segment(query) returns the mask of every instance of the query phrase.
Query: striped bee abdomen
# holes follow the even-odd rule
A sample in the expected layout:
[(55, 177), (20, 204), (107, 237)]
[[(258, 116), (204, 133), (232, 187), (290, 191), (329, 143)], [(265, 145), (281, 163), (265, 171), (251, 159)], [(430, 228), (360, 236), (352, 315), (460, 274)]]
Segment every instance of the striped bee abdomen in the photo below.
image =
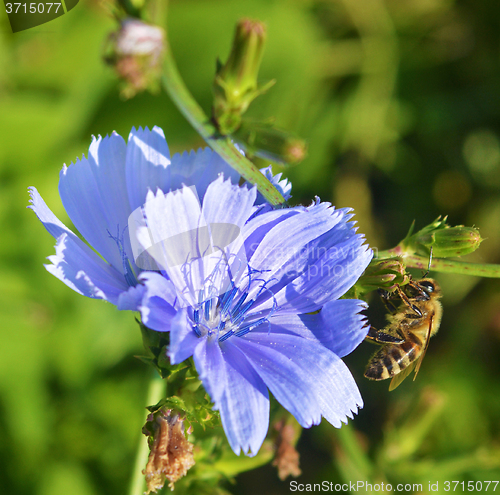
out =
[(422, 342), (416, 342), (417, 339), (404, 341), (401, 345), (387, 345), (383, 347), (375, 353), (369, 362), (365, 372), (365, 377), (375, 380), (383, 380), (395, 376), (410, 365), (420, 355), (422, 348)]

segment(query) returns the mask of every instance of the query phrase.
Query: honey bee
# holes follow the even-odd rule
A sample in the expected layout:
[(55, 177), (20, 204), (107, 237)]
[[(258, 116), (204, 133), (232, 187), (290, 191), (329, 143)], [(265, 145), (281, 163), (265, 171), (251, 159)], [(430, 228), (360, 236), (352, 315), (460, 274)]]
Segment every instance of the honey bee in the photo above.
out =
[[(431, 338), (438, 331), (442, 315), (442, 306), (439, 300), (441, 296), (441, 289), (434, 279), (424, 277), (417, 281), (411, 281), (402, 288), (398, 284), (395, 293), (391, 294), (385, 291), (378, 291), (392, 314), (388, 315), (388, 324), (382, 331), (371, 328), (366, 338), (383, 346), (372, 356), (367, 366), (364, 376), (372, 380), (381, 380), (392, 378), (389, 389), (394, 390), (414, 369), (416, 378)], [(401, 299), (399, 306), (395, 306), (395, 299)]]

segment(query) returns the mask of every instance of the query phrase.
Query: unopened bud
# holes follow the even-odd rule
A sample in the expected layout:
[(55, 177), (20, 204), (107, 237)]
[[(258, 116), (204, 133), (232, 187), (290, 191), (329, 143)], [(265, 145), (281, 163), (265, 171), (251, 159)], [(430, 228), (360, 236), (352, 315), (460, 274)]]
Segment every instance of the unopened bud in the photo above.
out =
[(270, 82), (259, 88), (257, 80), (266, 38), (266, 29), (264, 23), (243, 18), (237, 25), (231, 51), (227, 62), (223, 65), (219, 64), (214, 82), (214, 94), (213, 117), (222, 135), (230, 134), (238, 128), (241, 122), (241, 115), (247, 110), (250, 103), (258, 96), (266, 91), (275, 81)]
[(162, 409), (150, 414), (142, 432), (148, 436), (150, 451), (147, 465), (143, 472), (146, 478), (147, 488), (146, 494), (155, 493), (163, 487), (166, 480), (169, 480), (169, 488), (173, 491), (175, 482), (186, 474), (195, 463), (193, 455), (193, 445), (185, 438), (183, 420), (169, 409)]
[(478, 229), (471, 227), (459, 226), (451, 227), (446, 224), (446, 216), (442, 221), (440, 217), (431, 224), (425, 227), (415, 234), (408, 236), (403, 242), (406, 249), (410, 249), (415, 253), (424, 256), (429, 256), (432, 248), (432, 255), (439, 258), (456, 257), (465, 255), (474, 252), (479, 246), (483, 240), (480, 235)]
[(356, 284), (356, 288), (361, 292), (365, 293), (373, 291), (380, 288), (390, 291), (394, 289), (397, 285), (405, 285), (410, 281), (410, 277), (406, 272), (406, 268), (401, 257), (394, 257), (383, 259), (374, 259), (367, 268)]
[(237, 131), (232, 136), (235, 141), (249, 154), (284, 165), (298, 163), (305, 158), (307, 150), (307, 145), (304, 140), (285, 130), (260, 123), (255, 123), (245, 120)]
[(161, 73), (161, 65), (165, 42), (165, 34), (162, 28), (145, 23), (135, 19), (127, 19), (122, 22), (120, 31), (110, 34), (108, 52), (104, 59), (113, 66), (124, 83), (121, 94), (126, 97), (132, 97), (137, 93), (146, 89), (154, 91), (158, 89), (158, 84)]

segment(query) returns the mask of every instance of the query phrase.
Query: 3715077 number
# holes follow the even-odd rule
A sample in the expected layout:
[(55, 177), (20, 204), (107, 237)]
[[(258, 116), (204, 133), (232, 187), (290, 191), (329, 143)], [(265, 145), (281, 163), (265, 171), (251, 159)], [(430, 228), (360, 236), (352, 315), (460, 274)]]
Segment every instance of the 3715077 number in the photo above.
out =
[(18, 3), (6, 3), (6, 12), (9, 14), (13, 13), (15, 14), (20, 13), (30, 14), (40, 13), (38, 14), (46, 13), (50, 13), (52, 8), (54, 8), (53, 13), (57, 13), (62, 4), (60, 3)]
[(459, 490), (460, 492), (471, 491), (495, 491), (500, 481), (469, 481), (466, 485), (466, 482), (462, 481), (444, 481), (444, 491), (455, 491)]

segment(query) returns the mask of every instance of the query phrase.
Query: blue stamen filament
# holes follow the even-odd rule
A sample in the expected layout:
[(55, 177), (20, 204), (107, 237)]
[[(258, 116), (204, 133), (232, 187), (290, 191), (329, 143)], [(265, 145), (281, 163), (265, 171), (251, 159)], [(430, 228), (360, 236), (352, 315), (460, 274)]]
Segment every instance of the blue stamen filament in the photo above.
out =
[(115, 237), (108, 231), (107, 231), (110, 238), (116, 243), (119, 250), (122, 261), (122, 266), (125, 280), (129, 286), (134, 287), (139, 284), (135, 274), (133, 270), (129, 259), (125, 251), (123, 239), (124, 237), (124, 233), (128, 226), (124, 228), (120, 237), (119, 226), (117, 226), (117, 236)]
[[(277, 310), (277, 303), (272, 292), (266, 286), (267, 282), (261, 279), (252, 279), (251, 275), (256, 272), (249, 269), (248, 282), (238, 289), (233, 280), (229, 290), (220, 296), (214, 297), (213, 293), (207, 296), (206, 292), (201, 291), (199, 295), (200, 299), (196, 309), (192, 311), (193, 329), (198, 337), (215, 337), (220, 344), (233, 336), (242, 337), (257, 327), (269, 321), (270, 316)], [(257, 299), (265, 291), (269, 291), (273, 300), (273, 307), (266, 315), (259, 318), (251, 310)], [(254, 298), (248, 299), (251, 287), (255, 287), (256, 283), (260, 284)]]

